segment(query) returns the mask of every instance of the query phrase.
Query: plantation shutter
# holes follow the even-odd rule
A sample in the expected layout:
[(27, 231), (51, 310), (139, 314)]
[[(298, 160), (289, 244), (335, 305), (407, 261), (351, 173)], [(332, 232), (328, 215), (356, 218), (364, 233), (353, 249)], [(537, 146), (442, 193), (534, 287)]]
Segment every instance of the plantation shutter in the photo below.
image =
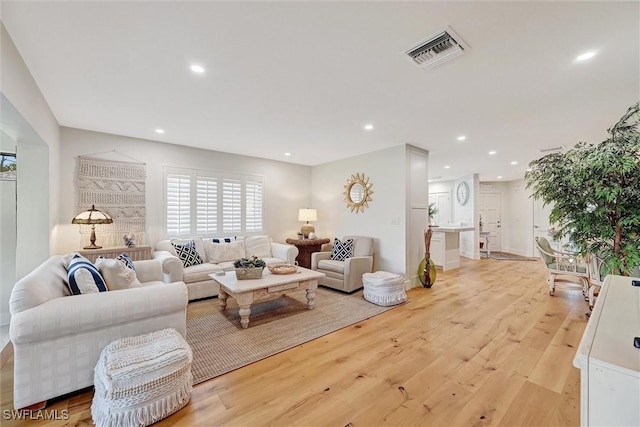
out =
[(242, 189), (241, 180), (224, 178), (223, 181), (223, 195), (222, 199), (223, 217), (223, 233), (242, 232)]
[(189, 235), (191, 231), (190, 224), (191, 220), (190, 197), (190, 176), (181, 174), (167, 174), (166, 214), (166, 223), (167, 235), (172, 236)]
[(262, 181), (247, 180), (245, 183), (245, 224), (246, 232), (258, 232), (262, 231), (262, 220), (263, 202)]
[(198, 235), (213, 236), (217, 235), (218, 227), (218, 206), (217, 183), (217, 179), (212, 177), (197, 177), (196, 182), (196, 227)]

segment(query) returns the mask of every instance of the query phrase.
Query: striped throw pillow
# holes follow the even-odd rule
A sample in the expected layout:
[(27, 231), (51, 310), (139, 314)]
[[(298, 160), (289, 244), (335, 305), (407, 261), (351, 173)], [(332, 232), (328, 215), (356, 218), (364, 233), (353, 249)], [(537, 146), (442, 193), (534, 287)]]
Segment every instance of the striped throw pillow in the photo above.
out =
[(330, 258), (332, 260), (344, 261), (344, 260), (353, 256), (353, 239), (346, 239), (343, 243), (337, 238), (335, 238)]
[(68, 273), (68, 285), (72, 295), (76, 295), (103, 292), (108, 290), (104, 280), (94, 265), (87, 259), (79, 255), (75, 255), (71, 260), (67, 271)]

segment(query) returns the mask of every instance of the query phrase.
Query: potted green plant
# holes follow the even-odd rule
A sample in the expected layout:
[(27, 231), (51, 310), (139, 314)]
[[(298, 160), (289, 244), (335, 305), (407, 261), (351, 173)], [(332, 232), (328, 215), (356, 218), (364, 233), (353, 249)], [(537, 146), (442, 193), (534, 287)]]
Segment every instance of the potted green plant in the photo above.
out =
[(532, 189), (532, 196), (541, 200), (545, 205), (551, 204), (550, 222), (556, 225), (558, 237), (568, 237), (581, 254), (592, 253), (603, 259), (606, 273), (629, 275), (634, 268), (640, 265), (640, 210), (638, 206), (640, 191), (640, 103), (635, 103), (608, 132), (609, 138), (598, 144), (581, 142), (569, 151), (549, 154), (529, 164), (530, 169), (525, 176), (527, 187)]
[(234, 266), (236, 274), (236, 278), (239, 280), (254, 279), (258, 279), (262, 277), (262, 273), (264, 268), (266, 265), (265, 261), (254, 256), (250, 258), (242, 258), (234, 262)]

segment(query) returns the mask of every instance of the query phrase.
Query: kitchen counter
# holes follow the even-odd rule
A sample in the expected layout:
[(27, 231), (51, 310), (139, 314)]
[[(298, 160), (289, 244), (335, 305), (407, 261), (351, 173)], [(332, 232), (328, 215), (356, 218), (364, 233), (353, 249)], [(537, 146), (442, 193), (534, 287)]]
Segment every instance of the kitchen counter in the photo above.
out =
[(431, 227), (433, 234), (431, 240), (431, 246), (430, 248), (431, 258), (436, 266), (442, 267), (443, 271), (451, 270), (460, 267), (460, 232), (471, 231), (475, 231), (474, 227), (467, 226), (447, 225)]

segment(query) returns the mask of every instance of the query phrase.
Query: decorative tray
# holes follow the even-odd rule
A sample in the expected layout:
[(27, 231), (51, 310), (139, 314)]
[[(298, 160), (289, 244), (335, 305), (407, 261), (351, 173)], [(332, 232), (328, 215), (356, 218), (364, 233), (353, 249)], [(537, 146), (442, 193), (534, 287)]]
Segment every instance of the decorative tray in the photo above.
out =
[(293, 274), (298, 272), (298, 270), (297, 266), (288, 264), (281, 264), (283, 265), (269, 266), (268, 267), (269, 271), (273, 274), (284, 275), (289, 274)]

